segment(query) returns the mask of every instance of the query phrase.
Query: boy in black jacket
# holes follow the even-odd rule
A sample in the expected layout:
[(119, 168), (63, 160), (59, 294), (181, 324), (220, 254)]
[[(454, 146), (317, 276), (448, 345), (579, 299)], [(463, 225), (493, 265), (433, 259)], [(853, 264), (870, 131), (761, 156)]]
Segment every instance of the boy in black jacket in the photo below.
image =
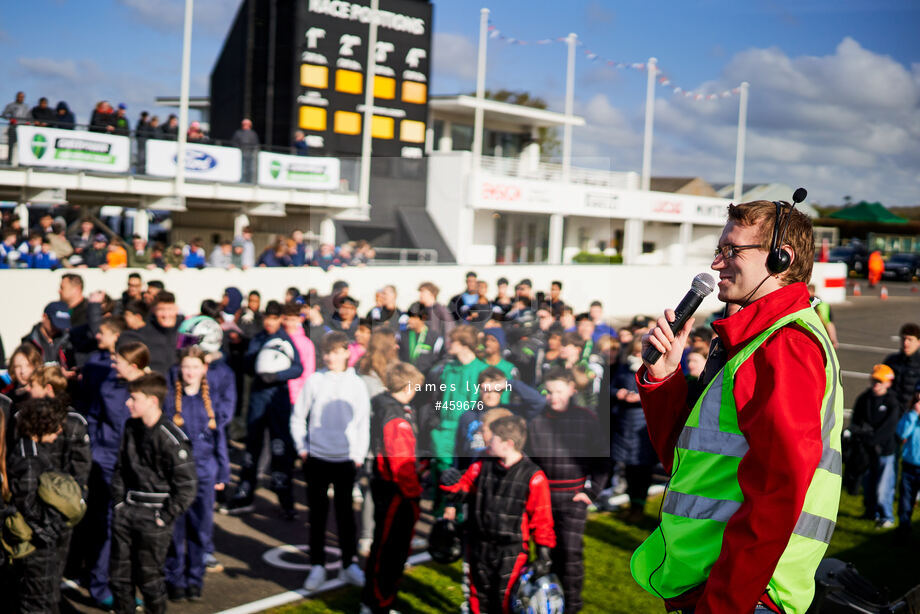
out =
[(17, 611), (23, 614), (55, 612), (60, 596), (61, 568), (58, 561), (59, 549), (70, 531), (63, 516), (40, 500), (38, 494), (40, 474), (55, 470), (50, 449), (60, 434), (67, 413), (62, 404), (49, 399), (34, 399), (24, 402), (16, 416), (16, 430), (18, 439), (9, 452), (8, 472), (12, 494), (12, 502), (34, 532), (31, 542), (36, 548), (32, 553), (16, 562), (16, 578), (18, 587), (19, 607)]
[(130, 396), (126, 404), (132, 416), (126, 423), (120, 453), (111, 484), (113, 510), (110, 576), (115, 611), (119, 614), (132, 614), (135, 610), (135, 583), (139, 586), (147, 612), (153, 614), (165, 613), (167, 597), (164, 566), (176, 518), (182, 515), (196, 498), (197, 476), (189, 441), (181, 429), (163, 416), (162, 406), (167, 390), (165, 378), (157, 373), (149, 373), (129, 383)]
[(289, 521), (295, 518), (292, 477), (295, 453), (290, 431), (291, 401), (287, 381), (300, 377), (303, 372), (303, 363), (293, 342), (281, 326), (282, 307), (277, 301), (269, 301), (262, 320), (263, 330), (251, 340), (244, 359), (248, 372), (254, 376), (250, 392), (246, 429), (246, 450), (240, 474), (240, 483), (228, 506), (232, 513), (252, 512), (257, 484), (257, 466), (262, 450), (265, 428), (269, 429), (271, 456), (271, 487), (278, 497), (283, 517)]
[(877, 528), (890, 528), (894, 526), (893, 508), (897, 470), (897, 458), (898, 444), (896, 430), (901, 411), (899, 400), (892, 388), (895, 375), (892, 368), (884, 364), (874, 365), (870, 378), (870, 387), (855, 400), (850, 430), (857, 434), (866, 449), (869, 459), (869, 469), (864, 482), (865, 515), (877, 522)]
[(375, 507), (374, 539), (366, 566), (361, 613), (389, 613), (397, 596), (397, 587), (409, 553), (415, 525), (419, 517), (421, 489), (416, 456), (416, 442), (417, 424), (414, 410), (410, 404), (418, 388), (424, 384), (424, 377), (418, 369), (407, 363), (399, 362), (389, 367), (386, 373), (387, 391), (377, 395), (372, 400), (371, 447), (374, 457), (374, 471), (370, 485)]
[(582, 605), (581, 592), (584, 579), (583, 538), (586, 522), (587, 509), (606, 482), (609, 471), (609, 444), (605, 443), (597, 417), (593, 411), (574, 405), (574, 398), (576, 391), (573, 373), (567, 369), (552, 368), (544, 378), (548, 404), (547, 410), (529, 422), (528, 453), (537, 465), (545, 472), (549, 482), (557, 542), (552, 554), (554, 571), (560, 578), (564, 590), (566, 613), (579, 612)]

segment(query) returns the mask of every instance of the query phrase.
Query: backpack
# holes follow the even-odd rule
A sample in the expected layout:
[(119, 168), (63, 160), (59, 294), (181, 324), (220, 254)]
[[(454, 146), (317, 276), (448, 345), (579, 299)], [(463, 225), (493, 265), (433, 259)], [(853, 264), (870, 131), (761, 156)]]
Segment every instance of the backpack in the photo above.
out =
[(48, 471), (41, 474), (39, 479), (38, 496), (43, 502), (57, 511), (66, 519), (68, 528), (72, 528), (78, 524), (85, 514), (87, 506), (80, 487), (72, 476), (61, 472)]

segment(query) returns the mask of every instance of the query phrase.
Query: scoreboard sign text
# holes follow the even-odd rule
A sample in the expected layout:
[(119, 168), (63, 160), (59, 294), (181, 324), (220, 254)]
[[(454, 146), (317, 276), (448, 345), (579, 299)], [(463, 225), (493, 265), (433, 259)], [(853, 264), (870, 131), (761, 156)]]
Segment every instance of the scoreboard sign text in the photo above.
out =
[(376, 66), (373, 83), (374, 105), (371, 126), (373, 154), (377, 156), (397, 156), (420, 157), (424, 150), (429, 90), (431, 25), (431, 3), (408, 0), (380, 0), (380, 8), (376, 13), (369, 7), (369, 0), (308, 0), (300, 5), (303, 9), (300, 19), (302, 35), (294, 124), (305, 133), (312, 149), (335, 155), (360, 155), (363, 128), (369, 27), (373, 20), (378, 25), (376, 46), (374, 52)]

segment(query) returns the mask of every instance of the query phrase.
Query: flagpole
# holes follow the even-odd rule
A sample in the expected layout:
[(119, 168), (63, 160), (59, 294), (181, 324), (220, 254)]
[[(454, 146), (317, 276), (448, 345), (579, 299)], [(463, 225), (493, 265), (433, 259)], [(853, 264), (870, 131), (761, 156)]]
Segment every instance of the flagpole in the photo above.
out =
[(648, 73), (647, 82), (647, 88), (645, 118), (645, 127), (643, 153), (641, 190), (650, 191), (651, 158), (652, 152), (652, 137), (654, 118), (654, 108), (655, 88), (657, 69), (657, 59), (653, 57), (648, 59), (647, 68)]
[(487, 7), (480, 10), (480, 25), (477, 70), (476, 96), (477, 102), (474, 117), (474, 130), (472, 148), (474, 173), (480, 169), (483, 146), (484, 115), (483, 102), (484, 104), (488, 24), (490, 11)]
[(577, 41), (577, 35), (574, 33), (570, 33), (567, 38), (567, 47), (568, 45), (566, 80), (565, 109), (566, 123), (563, 129), (563, 139), (562, 172), (564, 182), (568, 182), (570, 177), (571, 169), (572, 131), (572, 126), (571, 122), (572, 118), (574, 102), (575, 49)]
[(734, 191), (733, 198), (735, 203), (740, 202), (743, 194), (743, 180), (746, 132), (746, 124), (749, 82), (742, 82), (740, 88), (739, 114), (737, 136)]

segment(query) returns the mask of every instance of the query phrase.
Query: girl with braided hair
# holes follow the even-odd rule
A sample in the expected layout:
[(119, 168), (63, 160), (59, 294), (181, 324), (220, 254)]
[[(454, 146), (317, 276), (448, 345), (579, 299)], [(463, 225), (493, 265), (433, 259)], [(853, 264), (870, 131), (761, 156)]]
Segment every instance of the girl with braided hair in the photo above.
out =
[(198, 479), (198, 491), (195, 500), (187, 512), (176, 521), (170, 550), (165, 565), (168, 596), (171, 601), (189, 600), (196, 601), (201, 599), (203, 581), (206, 569), (205, 559), (213, 532), (213, 511), (216, 491), (223, 491), (230, 478), (228, 447), (225, 428), (233, 414), (233, 403), (226, 406), (212, 398), (207, 376), (208, 370), (207, 354), (198, 346), (190, 346), (180, 352), (179, 377), (175, 378), (174, 391), (167, 395), (164, 414), (190, 438)]

